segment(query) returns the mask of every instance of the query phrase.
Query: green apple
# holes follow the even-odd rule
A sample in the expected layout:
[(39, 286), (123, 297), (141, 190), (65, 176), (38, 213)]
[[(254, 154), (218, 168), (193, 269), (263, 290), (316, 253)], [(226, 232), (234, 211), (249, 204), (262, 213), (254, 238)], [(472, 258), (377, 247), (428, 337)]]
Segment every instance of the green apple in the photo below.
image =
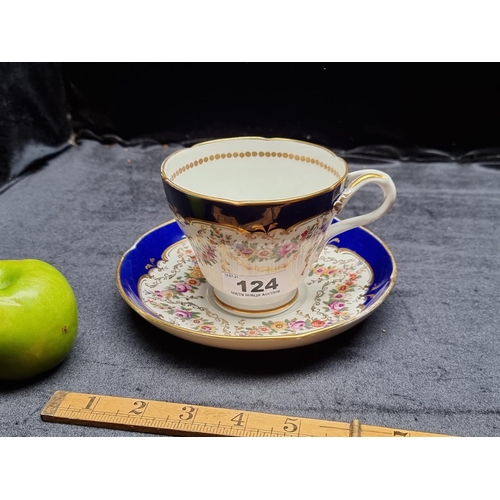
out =
[(28, 379), (54, 368), (65, 359), (73, 347), (76, 340), (78, 325), (78, 314), (76, 298), (70, 285), (61, 272), (48, 263), (33, 259), (23, 260), (0, 260), (0, 380), (21, 380)]

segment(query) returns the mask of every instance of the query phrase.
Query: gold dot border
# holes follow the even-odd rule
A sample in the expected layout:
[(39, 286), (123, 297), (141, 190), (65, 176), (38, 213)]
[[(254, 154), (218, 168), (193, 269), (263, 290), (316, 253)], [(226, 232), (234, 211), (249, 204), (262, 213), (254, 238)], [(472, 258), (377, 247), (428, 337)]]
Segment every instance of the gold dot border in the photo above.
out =
[(180, 175), (188, 170), (208, 162), (213, 161), (235, 158), (256, 157), (275, 157), (304, 162), (314, 164), (332, 173), (339, 179), (341, 178), (336, 169), (325, 163), (316, 159), (307, 156), (284, 152), (279, 152), (248, 151), (244, 152), (236, 152), (220, 153), (209, 155), (189, 163), (177, 169), (170, 178), (171, 182)]

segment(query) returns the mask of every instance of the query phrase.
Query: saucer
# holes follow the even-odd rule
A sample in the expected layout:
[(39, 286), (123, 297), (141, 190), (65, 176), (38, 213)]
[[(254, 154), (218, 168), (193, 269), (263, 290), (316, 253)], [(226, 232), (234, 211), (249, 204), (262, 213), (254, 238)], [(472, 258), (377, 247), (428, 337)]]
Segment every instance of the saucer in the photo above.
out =
[(382, 304), (395, 284), (397, 269), (394, 257), (385, 243), (371, 232), (361, 227), (349, 230), (331, 239), (298, 291), (298, 297), (293, 307), (284, 312), (265, 317), (252, 318), (244, 317), (223, 310), (213, 298), (213, 290), (202, 275), (192, 248), (176, 222), (172, 220), (147, 232), (121, 257), (116, 272), (117, 286), (122, 297), (129, 306), (150, 323), (164, 331), (190, 341), (214, 347), (241, 350), (272, 350), (298, 347), (324, 340), (344, 332), (365, 319)]

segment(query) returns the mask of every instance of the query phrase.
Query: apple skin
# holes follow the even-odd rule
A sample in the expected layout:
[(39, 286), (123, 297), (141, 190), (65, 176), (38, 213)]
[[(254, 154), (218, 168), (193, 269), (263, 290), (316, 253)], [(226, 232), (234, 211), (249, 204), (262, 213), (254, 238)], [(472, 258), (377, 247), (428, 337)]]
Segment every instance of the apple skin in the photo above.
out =
[(72, 349), (76, 340), (78, 327), (78, 311), (76, 298), (70, 285), (61, 272), (51, 265), (43, 261), (32, 259), (22, 260), (0, 260), (0, 380), (24, 380), (43, 373), (59, 365), (67, 356)]

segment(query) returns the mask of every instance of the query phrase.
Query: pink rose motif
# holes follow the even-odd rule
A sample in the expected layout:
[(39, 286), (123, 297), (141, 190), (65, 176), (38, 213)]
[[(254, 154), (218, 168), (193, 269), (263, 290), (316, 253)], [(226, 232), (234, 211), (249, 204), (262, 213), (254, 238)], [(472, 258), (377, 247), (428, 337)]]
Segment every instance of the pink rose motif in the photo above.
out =
[(313, 327), (318, 328), (316, 327), (321, 327), (325, 325), (325, 322), (321, 320), (315, 320), (311, 323)]
[(333, 312), (338, 311), (344, 308), (345, 307), (345, 303), (341, 302), (333, 302), (327, 305)]
[(299, 320), (297, 321), (289, 322), (289, 327), (294, 330), (299, 330), (305, 327), (306, 326), (305, 321)]
[(183, 293), (187, 291), (191, 290), (191, 287), (185, 283), (178, 283), (176, 284), (175, 285), (175, 289), (179, 292)]
[(283, 245), (279, 248), (278, 248), (277, 252), (281, 257), (285, 257), (297, 247), (294, 243), (288, 242)]
[(212, 246), (208, 245), (204, 245), (203, 249), (202, 250), (202, 258), (205, 260), (211, 260), (215, 259), (215, 248)]
[(254, 252), (255, 251), (251, 248), (243, 244), (240, 243), (236, 245), (236, 248), (242, 255), (247, 256), (252, 255)]
[(338, 293), (334, 295), (334, 298), (338, 300), (344, 298), (344, 294), (340, 293)]
[(177, 309), (176, 311), (175, 309), (174, 315), (182, 319), (186, 318), (190, 318), (192, 315), (193, 314), (189, 311), (188, 311)]
[(309, 230), (305, 230), (301, 235), (301, 240), (305, 240), (309, 234)]

